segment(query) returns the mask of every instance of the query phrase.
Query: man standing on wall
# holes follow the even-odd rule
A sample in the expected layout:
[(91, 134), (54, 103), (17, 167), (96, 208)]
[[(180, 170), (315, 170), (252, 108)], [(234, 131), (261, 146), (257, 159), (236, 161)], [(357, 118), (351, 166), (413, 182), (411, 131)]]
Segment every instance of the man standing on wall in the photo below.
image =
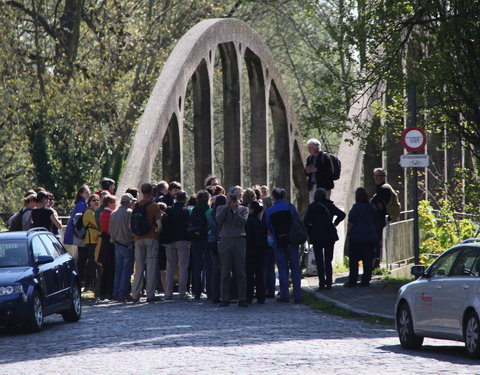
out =
[(326, 192), (326, 198), (330, 200), (331, 192), (334, 186), (334, 172), (331, 160), (327, 154), (321, 151), (321, 144), (319, 140), (313, 138), (307, 141), (307, 147), (310, 155), (307, 159), (305, 170), (306, 175), (308, 178), (308, 183), (310, 202), (311, 204), (314, 200), (314, 195), (317, 188), (323, 188)]

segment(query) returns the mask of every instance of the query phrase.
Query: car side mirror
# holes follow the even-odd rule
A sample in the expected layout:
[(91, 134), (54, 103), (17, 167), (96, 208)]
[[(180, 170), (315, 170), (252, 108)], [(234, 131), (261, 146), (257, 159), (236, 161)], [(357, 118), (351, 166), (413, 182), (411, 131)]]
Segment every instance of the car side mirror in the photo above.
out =
[(425, 273), (425, 267), (421, 265), (415, 265), (411, 267), (411, 275), (416, 276), (414, 277), (418, 278), (424, 275)]
[(48, 255), (39, 255), (35, 263), (38, 265), (40, 265), (50, 263), (54, 261), (54, 259), (52, 256)]

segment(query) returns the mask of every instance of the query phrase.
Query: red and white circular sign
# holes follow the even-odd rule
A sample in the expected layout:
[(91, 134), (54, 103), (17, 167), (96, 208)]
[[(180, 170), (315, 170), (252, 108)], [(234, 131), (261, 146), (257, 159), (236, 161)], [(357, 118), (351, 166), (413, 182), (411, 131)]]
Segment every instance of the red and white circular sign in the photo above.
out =
[(422, 150), (425, 147), (427, 139), (425, 132), (421, 129), (416, 127), (411, 127), (406, 129), (405, 129), (401, 137), (401, 141), (403, 145), (408, 151), (413, 152)]

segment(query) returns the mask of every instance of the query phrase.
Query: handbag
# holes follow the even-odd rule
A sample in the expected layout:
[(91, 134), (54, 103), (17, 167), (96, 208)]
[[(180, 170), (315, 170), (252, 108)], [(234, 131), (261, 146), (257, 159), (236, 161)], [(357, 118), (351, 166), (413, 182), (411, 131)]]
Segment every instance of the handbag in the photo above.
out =
[(291, 220), (291, 226), (288, 235), (288, 237), (290, 244), (298, 246), (306, 242), (308, 238), (308, 233), (306, 228), (303, 222), (298, 215), (296, 217), (291, 204), (290, 206)]

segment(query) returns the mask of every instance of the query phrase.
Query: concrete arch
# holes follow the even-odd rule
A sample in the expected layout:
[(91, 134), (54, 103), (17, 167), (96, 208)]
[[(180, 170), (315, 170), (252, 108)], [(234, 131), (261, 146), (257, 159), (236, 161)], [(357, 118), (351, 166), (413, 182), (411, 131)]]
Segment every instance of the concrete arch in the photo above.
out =
[[(163, 165), (165, 178), (182, 180), (183, 170), (182, 148), (184, 103), (187, 85), (191, 80), (193, 86), (195, 154), (196, 186), (201, 184), (201, 176), (213, 172), (213, 160), (212, 133), (213, 125), (212, 106), (215, 54), (218, 48), (222, 59), (224, 102), (225, 174), (224, 185), (229, 186), (242, 183), (242, 168), (250, 168), (254, 182), (263, 183), (268, 181), (268, 155), (267, 106), (270, 105), (275, 132), (274, 141), (276, 145), (274, 181), (291, 193), (292, 165), (303, 167), (303, 147), (299, 138), (296, 120), (284, 84), (267, 47), (253, 30), (244, 22), (233, 19), (211, 19), (199, 23), (182, 37), (168, 59), (157, 81), (141, 119), (118, 186), (119, 195), (129, 186), (138, 186), (151, 179), (152, 165), (163, 142)], [(258, 152), (252, 158), (250, 166), (244, 166), (242, 160), (242, 91), (243, 85), (241, 77), (242, 66), (244, 59), (247, 66), (251, 96), (252, 144)], [(298, 193), (303, 196), (306, 192), (305, 178), (296, 173), (294, 180)]]

